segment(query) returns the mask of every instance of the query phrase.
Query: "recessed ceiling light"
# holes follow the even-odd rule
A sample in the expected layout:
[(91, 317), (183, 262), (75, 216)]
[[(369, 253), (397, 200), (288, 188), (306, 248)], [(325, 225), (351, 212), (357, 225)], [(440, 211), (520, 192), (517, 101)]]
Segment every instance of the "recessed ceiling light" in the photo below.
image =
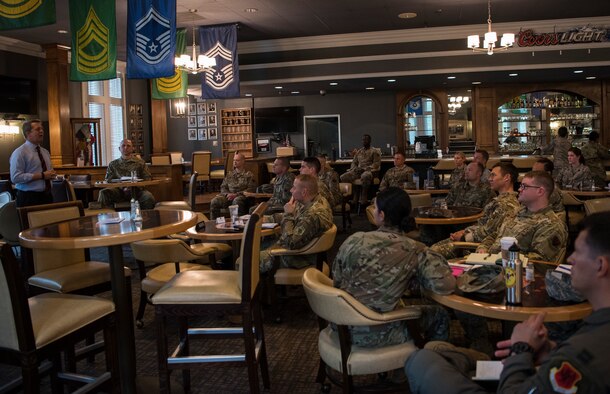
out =
[(276, 87), (274, 88), (279, 90), (284, 88), (281, 86), (274, 86)]
[(518, 76), (518, 73), (511, 73), (510, 72), (509, 77), (514, 77)]
[(68, 34), (68, 31), (64, 29), (60, 29), (56, 31), (58, 32), (56, 33), (63, 34)]
[(597, 78), (594, 76), (587, 76), (586, 79), (588, 80), (592, 80)]
[(471, 92), (471, 89), (467, 89), (467, 92)]
[(396, 82), (396, 79), (388, 79), (387, 82), (392, 83)]
[(575, 70), (574, 73), (577, 74), (585, 72), (582, 70)]
[(243, 10), (247, 13), (254, 13), (258, 12), (258, 9), (256, 8), (247, 8)]
[(457, 78), (454, 76), (448, 76), (447, 79), (452, 80)]
[(483, 82), (477, 81), (472, 82), (473, 85), (479, 85)]
[(245, 93), (246, 98), (247, 97), (251, 97), (253, 95), (250, 93)]
[(339, 84), (336, 82), (330, 82), (329, 85), (332, 86), (336, 86)]
[(417, 13), (413, 12), (406, 12), (398, 15), (399, 18), (404, 19), (411, 19), (417, 17)]
[(376, 88), (374, 87), (367, 87), (364, 89), (369, 90), (373, 90)]
[(301, 92), (299, 91), (291, 91), (291, 94), (298, 94)]

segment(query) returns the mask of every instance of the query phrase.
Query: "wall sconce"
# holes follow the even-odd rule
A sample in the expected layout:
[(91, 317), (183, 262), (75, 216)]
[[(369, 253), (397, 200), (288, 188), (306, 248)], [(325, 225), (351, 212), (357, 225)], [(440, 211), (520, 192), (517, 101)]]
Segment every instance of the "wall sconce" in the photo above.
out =
[(188, 102), (188, 98), (179, 98), (175, 99), (170, 99), (170, 118), (182, 118), (186, 117), (186, 113)]

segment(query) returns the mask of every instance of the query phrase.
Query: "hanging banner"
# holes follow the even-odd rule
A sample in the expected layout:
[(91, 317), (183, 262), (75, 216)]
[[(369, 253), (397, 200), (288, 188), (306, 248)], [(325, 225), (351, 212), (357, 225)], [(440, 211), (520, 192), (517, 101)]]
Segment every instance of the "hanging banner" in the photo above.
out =
[(71, 52), (72, 56), (70, 77), (71, 81), (88, 81), (112, 79), (116, 78), (116, 31), (115, 0), (70, 0), (69, 4), (70, 12), (70, 22), (72, 38), (72, 47)]
[(11, 0), (0, 0), (0, 30), (22, 29), (41, 26), (56, 23), (55, 0), (23, 0), (19, 1)]
[[(170, 77), (158, 78), (154, 79), (152, 83), (152, 99), (166, 99), (186, 97), (188, 84), (188, 73), (186, 72), (175, 69), (174, 75)], [(176, 33), (176, 48), (175, 57), (185, 53), (186, 49), (186, 29), (179, 29)]]
[(418, 98), (419, 99), (414, 99), (409, 102), (408, 108), (408, 112), (411, 114), (419, 115), (423, 115), (422, 102), (422, 100)]
[(174, 75), (174, 58), (176, 39), (175, 35), (176, 29), (176, 0), (128, 0), (127, 32), (127, 78), (152, 78), (169, 77)]
[(202, 77), (202, 97), (205, 99), (221, 99), (239, 97), (240, 93), (239, 82), (239, 69), (237, 55), (237, 27), (234, 23), (230, 25), (207, 27), (203, 26), (199, 28), (200, 36), (200, 52), (209, 57), (216, 59), (216, 66), (204, 73)]

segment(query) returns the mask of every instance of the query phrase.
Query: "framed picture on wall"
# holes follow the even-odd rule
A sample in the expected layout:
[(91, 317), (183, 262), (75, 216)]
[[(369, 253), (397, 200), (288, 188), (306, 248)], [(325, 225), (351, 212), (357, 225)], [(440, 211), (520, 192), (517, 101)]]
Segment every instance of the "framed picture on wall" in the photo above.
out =
[(208, 115), (208, 125), (211, 126), (216, 126), (217, 124), (217, 119), (216, 115)]
[[(188, 127), (196, 127), (197, 125), (197, 117), (194, 115), (189, 115), (188, 118)], [(196, 104), (190, 104), (194, 106)]]
[(211, 102), (209, 103), (208, 104), (208, 112), (211, 113), (216, 113), (216, 104), (215, 102)]
[(198, 103), (197, 104), (197, 113), (200, 114), (204, 114), (207, 112), (207, 108), (206, 103), (202, 102)]
[(197, 140), (197, 129), (188, 129), (188, 140)]
[(137, 104), (136, 107), (136, 115), (142, 116), (143, 114), (143, 105), (141, 104)]
[(194, 103), (190, 103), (188, 107), (188, 111), (189, 115), (193, 115), (196, 114), (196, 104)]
[(134, 104), (130, 104), (129, 107), (129, 114), (133, 116), (136, 115), (136, 105)]
[(217, 132), (217, 128), (209, 128), (208, 131), (208, 138), (211, 140), (216, 140), (218, 137)]
[(206, 116), (204, 115), (198, 115), (197, 120), (197, 127), (206, 127)]
[(198, 140), (207, 140), (208, 138), (207, 134), (207, 130), (205, 129), (198, 129)]

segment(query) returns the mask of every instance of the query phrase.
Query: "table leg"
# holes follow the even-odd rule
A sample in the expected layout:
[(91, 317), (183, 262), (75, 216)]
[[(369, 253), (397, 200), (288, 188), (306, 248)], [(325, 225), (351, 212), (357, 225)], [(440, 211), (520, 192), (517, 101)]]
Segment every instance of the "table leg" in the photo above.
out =
[(114, 245), (108, 247), (109, 262), (111, 271), (111, 277), (113, 300), (115, 304), (118, 349), (121, 393), (136, 393), (135, 380), (135, 339), (133, 321), (132, 297), (126, 286), (127, 282), (124, 273), (124, 263), (122, 249), (122, 245)]

